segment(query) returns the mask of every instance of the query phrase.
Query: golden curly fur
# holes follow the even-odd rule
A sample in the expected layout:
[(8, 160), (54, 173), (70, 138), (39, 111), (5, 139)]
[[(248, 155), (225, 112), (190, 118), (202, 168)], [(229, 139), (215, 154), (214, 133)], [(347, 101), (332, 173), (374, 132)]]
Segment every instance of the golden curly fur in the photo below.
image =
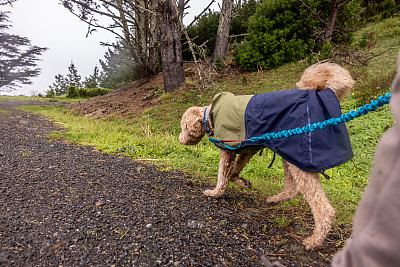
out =
[[(305, 172), (287, 161), (283, 160), (285, 182), (284, 189), (278, 194), (268, 198), (266, 202), (273, 203), (281, 202), (290, 200), (302, 194), (310, 206), (313, 216), (315, 224), (313, 234), (305, 239), (303, 243), (306, 249), (314, 249), (321, 246), (332, 226), (335, 215), (335, 210), (330, 204), (322, 188), (318, 173)], [(341, 102), (349, 95), (355, 82), (347, 70), (334, 63), (322, 63), (320, 64), (315, 64), (306, 69), (297, 84), (297, 88), (305, 90), (316, 89), (323, 90), (330, 87)], [(242, 187), (249, 187), (250, 183), (239, 176), (242, 169), (249, 161), (254, 154), (237, 154), (233, 151), (224, 150), (220, 149), (220, 157), (217, 186), (211, 190), (207, 190), (203, 192), (206, 196), (221, 197), (226, 193), (230, 181)], [(198, 143), (206, 133), (201, 124), (204, 111), (207, 107), (190, 107), (183, 115), (181, 122), (182, 131), (179, 136), (179, 143), (186, 145), (194, 145)]]

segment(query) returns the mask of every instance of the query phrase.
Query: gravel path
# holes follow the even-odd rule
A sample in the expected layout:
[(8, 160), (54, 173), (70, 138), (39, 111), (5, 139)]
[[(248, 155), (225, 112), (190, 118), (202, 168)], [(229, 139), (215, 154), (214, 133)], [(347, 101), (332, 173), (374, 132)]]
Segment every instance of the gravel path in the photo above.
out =
[[(299, 240), (293, 233), (297, 234), (300, 230), (291, 231), (291, 227), (279, 228), (273, 223), (265, 206), (252, 195), (231, 190), (226, 197), (219, 199), (206, 198), (201, 192), (211, 185), (203, 185), (193, 181), (186, 175), (176, 172), (160, 172), (154, 167), (135, 162), (129, 158), (99, 153), (90, 148), (50, 139), (46, 137), (49, 132), (60, 129), (40, 116), (15, 110), (15, 106), (26, 104), (0, 100), (0, 266), (226, 266), (263, 266), (263, 257), (279, 262), (286, 266), (328, 266), (330, 257), (335, 252), (330, 248), (326, 248), (321, 252), (305, 252)], [(30, 105), (44, 103), (29, 102)], [(291, 226), (297, 228), (294, 221)], [(303, 230), (310, 231), (311, 227)]]

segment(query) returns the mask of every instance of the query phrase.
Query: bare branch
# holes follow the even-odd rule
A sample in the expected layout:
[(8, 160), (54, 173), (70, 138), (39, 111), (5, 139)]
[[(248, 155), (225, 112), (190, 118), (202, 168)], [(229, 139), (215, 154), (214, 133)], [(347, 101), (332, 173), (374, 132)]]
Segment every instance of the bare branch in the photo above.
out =
[(194, 17), (193, 21), (185, 28), (187, 28), (191, 27), (200, 17), (204, 14), (215, 1), (216, 0), (212, 0), (209, 4), (199, 15)]
[(326, 25), (327, 23), (324, 19), (323, 20), (317, 12), (316, 12), (302, 0), (299, 0), (302, 4), (314, 14), (322, 23)]

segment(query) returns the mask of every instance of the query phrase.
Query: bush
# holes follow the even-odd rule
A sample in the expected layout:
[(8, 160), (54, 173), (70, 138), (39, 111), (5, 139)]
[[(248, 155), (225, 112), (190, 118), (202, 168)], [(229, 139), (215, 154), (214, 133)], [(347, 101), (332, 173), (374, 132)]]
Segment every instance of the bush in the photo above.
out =
[(56, 97), (56, 94), (54, 89), (51, 89), (45, 92), (45, 97), (48, 98), (52, 98)]
[(272, 0), (260, 3), (257, 8), (256, 12), (250, 19), (248, 33), (247, 42), (237, 47), (235, 54), (235, 62), (246, 70), (269, 69), (277, 67), (289, 62), (292, 62), (305, 57), (311, 52), (314, 47), (313, 36), (314, 27), (319, 23), (297, 0)]
[(371, 22), (378, 21), (395, 16), (395, 14), (399, 12), (400, 10), (400, 1), (398, 0), (379, 0), (373, 1), (361, 0), (361, 5), (363, 8), (363, 12), (362, 17), (366, 19), (366, 21)]
[(66, 97), (69, 98), (77, 98), (78, 96), (78, 92), (77, 94), (78, 88), (75, 86), (70, 86), (67, 88), (67, 92)]
[(113, 89), (99, 88), (79, 88), (75, 86), (68, 87), (66, 98), (90, 98), (98, 96), (107, 94), (111, 92), (112, 90)]

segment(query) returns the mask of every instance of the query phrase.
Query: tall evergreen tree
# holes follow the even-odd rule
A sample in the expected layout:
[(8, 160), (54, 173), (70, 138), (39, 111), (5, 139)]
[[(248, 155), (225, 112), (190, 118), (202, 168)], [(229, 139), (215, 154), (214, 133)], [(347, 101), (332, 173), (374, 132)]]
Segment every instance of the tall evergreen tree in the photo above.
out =
[[(123, 45), (129, 56), (133, 64), (129, 64), (133, 67), (131, 73), (138, 79), (151, 77), (158, 73), (159, 60), (158, 51), (158, 27), (156, 21), (156, 11), (157, 1), (151, 0), (112, 0), (59, 0), (63, 5), (67, 9), (89, 25), (88, 34), (97, 29), (107, 30), (113, 34), (121, 41), (117, 45)], [(106, 18), (110, 20), (99, 19), (99, 17)]]
[(32, 46), (30, 41), (28, 38), (8, 33), (7, 32), (11, 26), (8, 17), (8, 12), (0, 12), (0, 91), (9, 91), (15, 89), (23, 84), (32, 84), (31, 78), (38, 76), (40, 73), (40, 68), (37, 67), (37, 61), (40, 61), (39, 56), (47, 50), (47, 48), (43, 48), (36, 46)]
[[(179, 11), (174, 1), (176, 0), (160, 0), (158, 3), (158, 13), (157, 20), (158, 22), (160, 43), (160, 52), (163, 71), (164, 85), (165, 92), (171, 92), (180, 87), (185, 80), (184, 75), (182, 51), (181, 34)], [(183, 6), (183, 1), (179, 0), (182, 4), (177, 6)]]
[(55, 77), (55, 80), (52, 85), (49, 86), (50, 90), (50, 91), (54, 92), (56, 96), (64, 95), (67, 93), (68, 85), (69, 87), (67, 80), (63, 75), (59, 74), (58, 73)]
[(98, 67), (96, 65), (95, 67), (92, 74), (88, 77), (86, 77), (83, 83), (84, 87), (87, 88), (94, 88), (98, 87), (100, 80), (100, 71)]
[(78, 71), (72, 61), (70, 65), (68, 68), (69, 72), (67, 75), (67, 82), (69, 86), (81, 87), (81, 77), (78, 73)]
[[(129, 54), (134, 67), (132, 70), (135, 79), (152, 77), (159, 72), (159, 58), (161, 58), (164, 78), (165, 91), (172, 91), (178, 88), (184, 81), (183, 71), (182, 48), (182, 44), (180, 40), (181, 26), (181, 20), (185, 5), (190, 1), (180, 0), (116, 0), (112, 1), (106, 0), (59, 0), (67, 9), (89, 25), (89, 33), (96, 28), (105, 29), (116, 35)], [(98, 16), (106, 17), (110, 18), (111, 24), (101, 24), (105, 20), (99, 20)]]
[(104, 56), (104, 60), (100, 60), (100, 65), (102, 70), (100, 74), (100, 86), (104, 88), (116, 88), (121, 85), (125, 83), (132, 82), (134, 78), (133, 71), (133, 61), (131, 60), (127, 49), (122, 46), (115, 45), (112, 49), (110, 48), (106, 52)]

